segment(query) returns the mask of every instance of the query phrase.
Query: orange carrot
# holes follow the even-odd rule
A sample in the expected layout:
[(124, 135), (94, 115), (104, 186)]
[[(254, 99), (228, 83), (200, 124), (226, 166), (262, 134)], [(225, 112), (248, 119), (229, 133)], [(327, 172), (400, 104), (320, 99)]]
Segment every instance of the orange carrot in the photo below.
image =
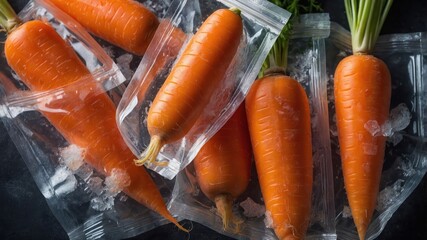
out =
[[(9, 33), (5, 45), (5, 56), (9, 65), (32, 91), (45, 91), (65, 86), (85, 78), (88, 83), (88, 87), (80, 90), (72, 89), (64, 90), (63, 98), (47, 103), (47, 109), (58, 109), (62, 111), (40, 111), (64, 137), (69, 143), (74, 144), (85, 150), (85, 160), (100, 172), (108, 176), (116, 169), (126, 172), (130, 179), (130, 185), (124, 188), (124, 192), (138, 202), (155, 211), (175, 224), (181, 229), (185, 230), (171, 215), (167, 209), (163, 199), (153, 180), (144, 168), (139, 168), (133, 164), (133, 155), (122, 139), (115, 121), (115, 105), (105, 93), (94, 93), (98, 84), (73, 50), (57, 33), (50, 25), (39, 20), (33, 20), (19, 25), (9, 26), (5, 29)], [(2, 15), (15, 22), (19, 22), (13, 10), (5, 0), (0, 9), (7, 12), (7, 16), (3, 11)], [(2, 27), (6, 26), (1, 21)]]
[(369, 121), (376, 121), (380, 126), (387, 121), (391, 95), (391, 79), (389, 71), (384, 62), (370, 54), (372, 51), (382, 26), (392, 2), (391, 0), (383, 1), (369, 1), (363, 0), (357, 1), (345, 0), (345, 4), (352, 35), (353, 55), (345, 58), (339, 63), (335, 71), (334, 88), (337, 126), (344, 180), (347, 196), (352, 214), (360, 240), (365, 239), (367, 229), (370, 223), (376, 204), (383, 164), (386, 138), (380, 135), (374, 137), (364, 126)]
[(313, 174), (310, 115), (309, 103), (305, 91), (297, 81), (282, 74), (273, 74), (255, 81), (246, 98), (246, 108), (249, 128), (254, 154), (257, 172), (264, 201), (271, 218), (276, 235), (280, 239), (304, 239), (310, 218)]
[(269, 219), (276, 235), (280, 239), (304, 239), (308, 228), (311, 212), (313, 177), (313, 170), (311, 124), (310, 110), (308, 98), (304, 89), (298, 81), (286, 75), (289, 40), (291, 34), (292, 22), (298, 17), (300, 12), (306, 10), (321, 9), (315, 0), (308, 1), (308, 6), (302, 6), (298, 0), (292, 1), (271, 1), (292, 13), (292, 17), (283, 29), (263, 65), (259, 77), (252, 86), (246, 98), (246, 109), (250, 134), (259, 182), (266, 209), (266, 218)]
[(125, 50), (138, 55), (144, 54), (159, 24), (158, 17), (139, 2), (131, 0), (48, 0), (60, 9), (69, 15), (77, 21), (90, 32), (99, 37)]
[(203, 193), (211, 200), (215, 202), (218, 211), (223, 221), (224, 229), (228, 229), (230, 221), (238, 225), (239, 221), (232, 213), (232, 202), (245, 191), (250, 179), (250, 171), (252, 152), (245, 112), (244, 104), (242, 104), (228, 121), (200, 150), (193, 162), (198, 183)]
[(192, 127), (211, 99), (211, 96), (220, 84), (238, 48), (243, 30), (243, 25), (238, 10), (234, 11), (225, 9), (221, 9), (216, 11), (207, 18), (197, 32), (192, 38), (172, 69), (170, 74), (156, 96), (149, 110), (147, 121), (148, 130), (151, 137), (149, 146), (143, 154), (142, 159), (136, 160), (136, 164), (141, 165), (145, 163), (154, 163), (162, 146), (182, 138)]

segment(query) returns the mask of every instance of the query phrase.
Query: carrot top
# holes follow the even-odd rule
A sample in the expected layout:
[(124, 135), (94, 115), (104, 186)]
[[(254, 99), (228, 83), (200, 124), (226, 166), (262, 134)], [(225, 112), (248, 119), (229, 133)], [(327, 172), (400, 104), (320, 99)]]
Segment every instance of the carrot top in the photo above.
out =
[(292, 30), (292, 22), (303, 12), (309, 13), (315, 10), (319, 11), (321, 8), (319, 4), (316, 0), (306, 0), (304, 4), (299, 0), (268, 0), (271, 2), (289, 11), (292, 15), (290, 19), (286, 25), (285, 25), (272, 48), (269, 54), (263, 64), (258, 77), (262, 77), (265, 75), (265, 71), (269, 69), (275, 69), (275, 71), (286, 72), (287, 68), (287, 64), (288, 50), (289, 41)]
[(386, 17), (392, 4), (393, 0), (344, 0), (346, 12), (352, 36), (352, 42), (353, 54), (368, 54), (372, 52), (377, 40)]
[(7, 0), (0, 0), (0, 28), (8, 33), (18, 26), (21, 22), (17, 15), (13, 9), (10, 5)]

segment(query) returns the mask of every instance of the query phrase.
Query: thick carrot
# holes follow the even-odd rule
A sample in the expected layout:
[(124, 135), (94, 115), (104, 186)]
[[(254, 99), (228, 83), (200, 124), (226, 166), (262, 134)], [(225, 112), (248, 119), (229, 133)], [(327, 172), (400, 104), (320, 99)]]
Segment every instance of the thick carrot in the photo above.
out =
[[(33, 20), (22, 24), (18, 27), (14, 26), (7, 28), (8, 34), (4, 48), (6, 58), (9, 65), (32, 91), (44, 91), (68, 85), (85, 78), (89, 85), (85, 88), (80, 90), (73, 89), (65, 90), (61, 99), (47, 103), (44, 109), (52, 109), (53, 111), (44, 110), (40, 111), (64, 137), (69, 143), (75, 144), (86, 151), (85, 160), (100, 172), (109, 175), (116, 169), (126, 171), (131, 181), (129, 186), (125, 187), (124, 192), (138, 202), (157, 212), (175, 224), (181, 229), (185, 230), (171, 215), (167, 209), (162, 197), (154, 182), (144, 168), (139, 168), (133, 164), (133, 155), (122, 139), (115, 121), (115, 105), (105, 93), (95, 93), (98, 86), (88, 70), (73, 50), (56, 32), (50, 25), (39, 20)], [(2, 1), (0, 9), (8, 12), (9, 18), (14, 15), (13, 11), (6, 1)]]
[(275, 232), (279, 239), (303, 239), (310, 220), (313, 173), (310, 115), (309, 103), (305, 91), (297, 81), (282, 74), (273, 74), (255, 81), (246, 98), (246, 108), (249, 128), (254, 154), (257, 172), (266, 209), (270, 214)]
[(211, 99), (212, 95), (222, 81), (227, 70), (231, 63), (233, 58), (237, 51), (241, 38), (243, 30), (243, 24), (238, 10), (234, 11), (225, 9), (221, 9), (216, 11), (208, 17), (200, 27), (196, 34), (192, 38), (172, 69), (170, 74), (156, 96), (148, 112), (147, 123), (148, 130), (151, 137), (149, 146), (143, 154), (141, 159), (135, 161), (138, 165), (155, 162), (158, 154), (163, 145), (167, 144), (182, 138), (192, 127)]
[(229, 222), (239, 223), (238, 218), (233, 216), (232, 211), (232, 202), (245, 191), (250, 179), (250, 172), (252, 152), (248, 129), (244, 104), (242, 104), (228, 121), (200, 150), (193, 162), (198, 183), (203, 193), (211, 200), (215, 202), (218, 211), (223, 221), (224, 229), (229, 229)]
[(159, 23), (157, 16), (139, 2), (131, 0), (50, 0), (49, 1), (76, 20), (90, 32), (99, 37), (125, 50), (138, 55), (144, 54), (153, 36)]
[(313, 167), (310, 108), (307, 95), (304, 89), (298, 81), (286, 75), (289, 41), (292, 28), (292, 22), (298, 17), (300, 12), (306, 10), (321, 9), (315, 0), (308, 1), (308, 6), (301, 5), (298, 0), (290, 1), (271, 1), (294, 14), (280, 34), (264, 63), (257, 80), (253, 84), (246, 98), (246, 109), (250, 134), (259, 182), (266, 209), (266, 216), (271, 222), (276, 236), (280, 239), (304, 239), (309, 225), (311, 210), (313, 179)]
[(382, 135), (374, 136), (364, 127), (368, 121), (376, 121), (380, 126), (387, 121), (391, 95), (391, 79), (389, 71), (384, 62), (370, 54), (372, 51), (382, 26), (392, 2), (391, 0), (385, 1), (370, 1), (364, 0), (356, 1), (346, 0), (345, 4), (352, 35), (353, 55), (345, 58), (339, 63), (335, 71), (334, 88), (337, 126), (344, 180), (347, 196), (352, 214), (360, 240), (364, 239), (374, 211), (378, 194), (384, 156), (386, 138)]

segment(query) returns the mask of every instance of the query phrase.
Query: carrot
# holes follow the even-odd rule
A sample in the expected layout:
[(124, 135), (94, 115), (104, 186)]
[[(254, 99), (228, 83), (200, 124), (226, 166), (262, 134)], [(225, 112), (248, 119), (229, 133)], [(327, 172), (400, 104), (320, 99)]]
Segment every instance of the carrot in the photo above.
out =
[(296, 80), (281, 74), (273, 74), (255, 81), (246, 99), (246, 108), (250, 135), (254, 152), (255, 161), (262, 194), (266, 206), (266, 210), (270, 213), (276, 235), (280, 239), (303, 239), (310, 219), (313, 173), (310, 115), (310, 111), (307, 97), (303, 88)]
[(159, 21), (154, 13), (149, 10), (139, 2), (132, 0), (48, 0), (53, 4), (79, 22), (82, 26), (95, 35), (125, 50), (137, 55), (143, 55), (145, 52), (159, 24)]
[[(65, 88), (61, 99), (47, 103), (45, 109), (58, 109), (62, 111), (52, 111), (44, 110), (40, 111), (63, 136), (70, 144), (74, 144), (85, 150), (85, 160), (98, 171), (108, 176), (116, 169), (126, 172), (130, 179), (130, 185), (125, 187), (123, 191), (136, 201), (155, 211), (178, 226), (182, 230), (187, 231), (171, 216), (157, 187), (146, 170), (133, 165), (133, 155), (123, 140), (116, 125), (115, 118), (116, 107), (106, 93), (96, 93), (97, 83), (88, 70), (71, 47), (57, 33), (50, 25), (39, 20), (34, 20), (19, 24), (19, 20), (7, 1), (1, 0), (0, 5), (0, 23), (8, 33), (4, 48), (5, 56), (9, 65), (26, 85), (33, 91), (45, 91), (66, 86), (82, 79), (88, 82), (87, 87), (80, 90)], [(9, 25), (3, 23), (14, 22), (17, 24)]]
[(193, 162), (198, 183), (202, 192), (211, 200), (215, 202), (218, 211), (223, 221), (224, 229), (228, 229), (230, 221), (236, 223), (238, 228), (239, 219), (232, 214), (232, 202), (245, 191), (250, 179), (250, 172), (252, 152), (245, 112), (244, 102), (223, 127), (202, 147)]
[(243, 30), (243, 26), (239, 10), (220, 9), (216, 11), (207, 18), (190, 41), (157, 94), (149, 110), (147, 120), (147, 125), (148, 131), (151, 137), (149, 145), (143, 154), (141, 159), (134, 161), (138, 166), (147, 163), (155, 163), (158, 154), (163, 145), (167, 144), (180, 139), (190, 130), (210, 100), (214, 92), (220, 84), (238, 48)]
[[(299, 14), (301, 5), (298, 0), (293, 1), (272, 1), (290, 12), (294, 15), (282, 31), (269, 54), (257, 79), (251, 87), (246, 98), (246, 109), (249, 129), (260, 187), (266, 208), (266, 217), (271, 219), (274, 232), (279, 239), (304, 239), (309, 224), (311, 212), (311, 202), (313, 182), (313, 171), (311, 125), (310, 108), (308, 98), (304, 89), (298, 81), (286, 75), (288, 46), (292, 27), (291, 23)], [(308, 9), (318, 9), (321, 7), (314, 1), (309, 1)]]
[(379, 1), (371, 1), (363, 0), (357, 1), (345, 0), (345, 5), (352, 35), (353, 55), (345, 58), (338, 64), (335, 72), (334, 85), (335, 103), (338, 133), (344, 181), (350, 207), (360, 240), (364, 239), (374, 211), (379, 188), (385, 149), (385, 136), (372, 136), (364, 126), (369, 121), (375, 121), (380, 125), (387, 121), (391, 95), (391, 77), (387, 67), (383, 61), (371, 55), (374, 46), (393, 0)]

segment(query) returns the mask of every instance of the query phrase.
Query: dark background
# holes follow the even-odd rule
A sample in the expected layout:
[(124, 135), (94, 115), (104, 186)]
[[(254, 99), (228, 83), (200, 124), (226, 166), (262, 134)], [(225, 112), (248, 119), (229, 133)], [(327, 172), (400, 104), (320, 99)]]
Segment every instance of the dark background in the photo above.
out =
[[(20, 156), (2, 124), (0, 123), (0, 231), (0, 239), (68, 239), (67, 235), (53, 216), (44, 199), (34, 182), (24, 162)], [(421, 183), (397, 211), (387, 225), (378, 239), (426, 239), (427, 233), (427, 180), (425, 176)], [(382, 34), (427, 31), (427, 0), (411, 0), (399, 1), (395, 0), (382, 30)], [(231, 239), (215, 232), (199, 224), (185, 221), (185, 226), (194, 225), (190, 235), (179, 232), (176, 227), (171, 224), (165, 225), (131, 239), (160, 239), (164, 240), (169, 239), (216, 239), (220, 240)], [(347, 24), (342, 0), (319, 0), (325, 12), (329, 12), (332, 21), (336, 21), (347, 28)], [(11, 0), (11, 4), (16, 11), (21, 10), (28, 0)]]

